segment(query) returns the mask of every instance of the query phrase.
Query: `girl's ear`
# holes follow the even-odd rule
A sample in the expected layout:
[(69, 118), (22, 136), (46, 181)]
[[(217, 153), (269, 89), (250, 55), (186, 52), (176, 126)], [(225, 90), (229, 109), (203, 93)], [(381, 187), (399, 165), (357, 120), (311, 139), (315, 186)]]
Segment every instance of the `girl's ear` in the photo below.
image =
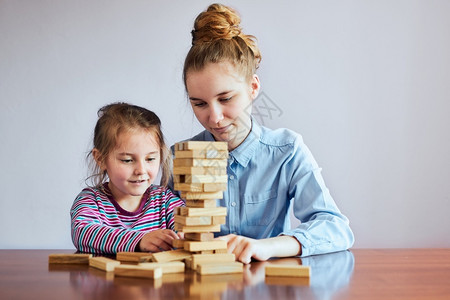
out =
[(100, 151), (98, 149), (94, 148), (92, 151), (92, 155), (96, 163), (101, 170), (104, 170), (104, 164)]
[(252, 100), (256, 99), (259, 94), (260, 88), (260, 84), (259, 77), (255, 74), (254, 74), (251, 81), (250, 85), (251, 89), (251, 98)]

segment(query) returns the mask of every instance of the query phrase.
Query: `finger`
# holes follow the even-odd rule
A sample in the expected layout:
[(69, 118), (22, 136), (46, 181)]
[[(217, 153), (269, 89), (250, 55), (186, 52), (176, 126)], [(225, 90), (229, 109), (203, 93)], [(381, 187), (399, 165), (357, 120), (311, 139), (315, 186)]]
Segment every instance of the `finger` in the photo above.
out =
[(247, 242), (241, 253), (238, 260), (245, 264), (249, 264), (254, 253), (253, 252), (253, 248), (251, 243)]
[(233, 234), (227, 234), (229, 235), (221, 236), (214, 239), (218, 240), (222, 240), (227, 242), (227, 243), (232, 239), (234, 239), (232, 238), (236, 236)]

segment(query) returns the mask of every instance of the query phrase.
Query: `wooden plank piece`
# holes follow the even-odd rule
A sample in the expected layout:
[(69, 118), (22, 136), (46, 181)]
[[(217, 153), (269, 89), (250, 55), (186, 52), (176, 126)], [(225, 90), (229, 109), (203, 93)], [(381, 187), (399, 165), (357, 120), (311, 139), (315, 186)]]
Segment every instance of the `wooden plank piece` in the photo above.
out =
[(193, 175), (226, 175), (227, 171), (226, 167), (173, 167), (173, 174), (180, 175), (178, 174)]
[(184, 141), (186, 142), (182, 142), (183, 148), (184, 150), (205, 149), (227, 150), (228, 150), (228, 146), (227, 142), (211, 141)]
[(226, 241), (218, 240), (214, 240), (212, 241), (203, 241), (205, 242), (199, 241), (186, 241), (184, 244), (184, 249), (188, 251), (201, 251), (208, 250), (223, 249), (227, 249), (227, 243)]
[(192, 257), (191, 267), (192, 269), (196, 269), (198, 264), (203, 263), (213, 263), (230, 262), (234, 262), (235, 260), (235, 254), (231, 253), (220, 253), (215, 254), (193, 254)]
[(185, 216), (226, 216), (227, 211), (226, 207), (205, 208), (203, 208), (202, 208), (180, 207), (179, 211), (180, 215)]
[(270, 264), (265, 267), (265, 275), (268, 276), (276, 276), (297, 277), (309, 277), (310, 275), (310, 268), (309, 266), (297, 265), (280, 265)]
[(89, 266), (92, 267), (108, 272), (114, 271), (115, 267), (119, 266), (120, 265), (120, 261), (119, 261), (104, 257), (92, 257), (89, 261)]
[(213, 199), (209, 200), (185, 200), (186, 205), (187, 207), (206, 208), (217, 207), (217, 203), (216, 199)]
[(137, 265), (122, 265), (115, 268), (114, 273), (115, 276), (131, 277), (144, 278), (149, 278), (154, 279), (163, 277), (162, 276), (163, 272), (161, 267), (148, 267)]
[(186, 240), (201, 241), (211, 241), (214, 239), (214, 235), (212, 232), (208, 232), (206, 233), (185, 233), (185, 238)]
[(120, 261), (121, 262), (143, 262), (150, 261), (152, 257), (150, 253), (142, 252), (118, 252), (116, 255), (116, 260)]
[(215, 232), (219, 232), (221, 231), (221, 227), (220, 224), (216, 225), (196, 226), (187, 226), (176, 223), (174, 224), (175, 230), (186, 233), (200, 233)]
[(212, 218), (214, 217), (208, 216), (188, 217), (187, 216), (175, 215), (174, 218), (174, 222), (183, 225), (189, 226), (206, 225), (212, 225)]
[(243, 273), (243, 264), (239, 262), (224, 262), (220, 263), (199, 263), (197, 266), (197, 272), (202, 275), (215, 274), (241, 273)]
[(225, 159), (215, 159), (183, 158), (175, 158), (173, 161), (173, 166), (176, 167), (227, 167), (227, 160)]
[(223, 197), (223, 193), (222, 191), (214, 192), (183, 192), (182, 190), (181, 194), (181, 198), (188, 200), (205, 200), (222, 199)]
[(228, 179), (227, 175), (174, 175), (174, 183), (223, 183), (227, 183)]
[(84, 264), (88, 265), (89, 263), (89, 259), (94, 255), (90, 254), (50, 254), (48, 258), (49, 265), (50, 264)]
[(177, 250), (172, 250), (153, 253), (152, 256), (152, 260), (155, 262), (163, 262), (176, 261), (180, 261), (191, 256), (191, 253), (183, 249), (175, 249)]

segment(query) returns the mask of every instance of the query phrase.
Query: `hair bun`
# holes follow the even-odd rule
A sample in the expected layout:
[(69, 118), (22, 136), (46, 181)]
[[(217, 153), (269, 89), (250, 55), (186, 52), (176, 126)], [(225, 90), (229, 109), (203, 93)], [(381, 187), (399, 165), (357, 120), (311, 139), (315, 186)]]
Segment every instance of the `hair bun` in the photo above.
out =
[(192, 44), (195, 44), (199, 42), (210, 42), (219, 39), (230, 39), (241, 35), (242, 29), (240, 26), (240, 16), (235, 11), (230, 8), (220, 4), (211, 4), (207, 10), (199, 14), (194, 23), (194, 29), (192, 32)]

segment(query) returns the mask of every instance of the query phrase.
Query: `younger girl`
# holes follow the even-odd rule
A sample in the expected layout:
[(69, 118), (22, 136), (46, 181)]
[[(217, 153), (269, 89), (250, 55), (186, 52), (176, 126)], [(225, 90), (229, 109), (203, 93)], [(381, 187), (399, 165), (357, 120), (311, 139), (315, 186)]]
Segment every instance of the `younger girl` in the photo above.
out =
[[(103, 253), (112, 254), (123, 251), (158, 251), (171, 249), (172, 240), (180, 238), (174, 231), (174, 208), (183, 205), (183, 201), (176, 196), (166, 187), (170, 174), (170, 160), (161, 129), (160, 119), (152, 112), (144, 108), (124, 103), (117, 103), (102, 107), (98, 113), (99, 117), (94, 132), (94, 147), (88, 156), (93, 164), (94, 172), (90, 178), (94, 184), (84, 189), (76, 198), (71, 209), (72, 231), (72, 239), (75, 246), (80, 252)], [(161, 185), (152, 185), (162, 167)]]

